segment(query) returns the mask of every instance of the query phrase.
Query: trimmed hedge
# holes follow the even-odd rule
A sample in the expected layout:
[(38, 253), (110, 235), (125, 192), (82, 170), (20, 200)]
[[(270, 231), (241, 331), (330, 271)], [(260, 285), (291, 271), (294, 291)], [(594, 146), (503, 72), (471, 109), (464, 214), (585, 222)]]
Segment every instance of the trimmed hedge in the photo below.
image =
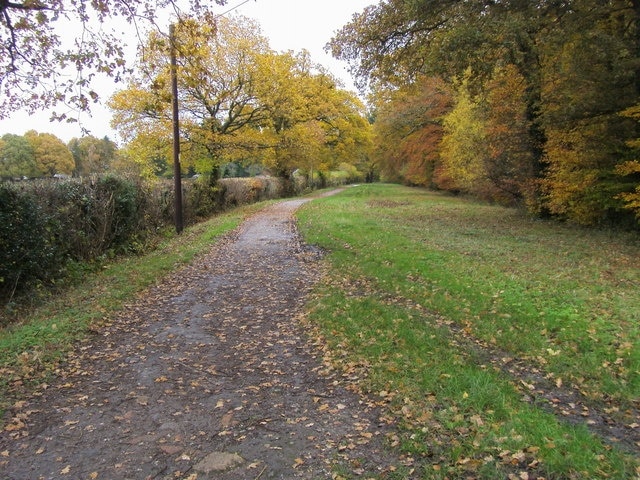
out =
[(4, 299), (11, 298), (16, 291), (20, 291), (41, 281), (54, 279), (63, 267), (62, 256), (54, 239), (59, 233), (55, 227), (55, 222), (46, 211), (35, 192), (22, 190), (10, 184), (0, 184), (0, 298)]
[[(0, 304), (7, 304), (18, 294), (24, 294), (36, 288), (50, 286), (66, 276), (71, 265), (81, 263), (90, 263), (105, 256), (138, 251), (161, 230), (172, 227), (174, 215), (174, 196), (172, 182), (148, 184), (138, 180), (108, 175), (101, 178), (60, 180), (49, 179), (0, 184)], [(186, 224), (192, 224), (233, 206), (281, 197), (283, 190), (281, 180), (271, 177), (260, 177), (213, 180), (203, 177), (196, 180), (184, 180), (183, 185), (184, 219)]]

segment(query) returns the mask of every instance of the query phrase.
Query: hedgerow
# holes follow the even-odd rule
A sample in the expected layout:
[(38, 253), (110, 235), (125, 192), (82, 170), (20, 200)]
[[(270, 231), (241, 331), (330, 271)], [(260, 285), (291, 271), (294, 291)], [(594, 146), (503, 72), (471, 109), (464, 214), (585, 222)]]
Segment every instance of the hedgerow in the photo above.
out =
[[(19, 296), (54, 285), (66, 276), (79, 264), (93, 264), (105, 257), (142, 250), (161, 231), (171, 227), (174, 219), (174, 195), (172, 183), (146, 183), (138, 179), (108, 175), (100, 178), (59, 180), (53, 179), (0, 183), (0, 305), (6, 305)], [(213, 180), (203, 178), (183, 182), (183, 199), (185, 224), (192, 224), (235, 205), (244, 204), (282, 196), (280, 179), (268, 177), (253, 178)]]

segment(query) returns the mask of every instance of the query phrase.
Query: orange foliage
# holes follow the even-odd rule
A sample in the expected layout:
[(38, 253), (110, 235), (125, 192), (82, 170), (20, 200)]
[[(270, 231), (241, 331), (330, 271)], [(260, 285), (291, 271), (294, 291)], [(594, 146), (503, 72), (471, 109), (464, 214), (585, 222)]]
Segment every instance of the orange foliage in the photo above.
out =
[(439, 147), (443, 132), (441, 119), (451, 107), (451, 95), (445, 83), (439, 78), (422, 77), (412, 85), (394, 92), (390, 96), (380, 107), (375, 127), (378, 149), (378, 162), (385, 177), (391, 180), (399, 180), (414, 185), (437, 186), (437, 179), (434, 174), (440, 161), (439, 156)]

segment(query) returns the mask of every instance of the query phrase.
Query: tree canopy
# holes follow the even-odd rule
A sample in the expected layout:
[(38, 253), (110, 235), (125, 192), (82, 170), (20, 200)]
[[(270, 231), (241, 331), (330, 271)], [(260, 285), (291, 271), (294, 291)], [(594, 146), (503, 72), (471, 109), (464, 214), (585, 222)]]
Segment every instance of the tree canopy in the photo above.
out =
[[(183, 156), (182, 163), (204, 173), (228, 161), (259, 161), (279, 175), (286, 176), (297, 168), (314, 171), (331, 168), (351, 156), (357, 157), (357, 146), (366, 144), (369, 126), (364, 117), (364, 107), (356, 96), (341, 89), (336, 79), (311, 61), (307, 53), (277, 53), (271, 50), (258, 25), (243, 16), (219, 18), (215, 25), (187, 18), (176, 25), (175, 40), (178, 57), (178, 83)], [(168, 157), (167, 147), (172, 132), (171, 117), (170, 70), (167, 39), (153, 32), (146, 42), (146, 51), (127, 87), (114, 95), (109, 103), (114, 113), (112, 125), (121, 132), (128, 143), (130, 154), (140, 162), (150, 165), (155, 157)]]
[(38, 172), (43, 175), (50, 177), (57, 174), (68, 175), (72, 175), (74, 168), (74, 162), (72, 154), (62, 140), (50, 133), (41, 133), (31, 130), (24, 135), (24, 138), (32, 145)]
[[(637, 201), (640, 178), (637, 167), (637, 106), (640, 102), (640, 0), (501, 1), (481, 0), (384, 0), (357, 15), (335, 35), (328, 46), (336, 57), (348, 61), (361, 86), (368, 86), (383, 123), (376, 127), (380, 139), (400, 134), (405, 142), (422, 126), (418, 118), (401, 133), (395, 123), (388, 123), (388, 111), (399, 106), (396, 93), (390, 96), (387, 92), (404, 92), (431, 79), (444, 82), (456, 94), (448, 112), (439, 117), (445, 134), (434, 152), (433, 141), (422, 142), (422, 156), (436, 159), (440, 175), (436, 187), (470, 192), (488, 199), (510, 204), (522, 202), (535, 214), (550, 214), (583, 224), (628, 221), (628, 212), (640, 214)], [(426, 168), (418, 179), (413, 168), (403, 170), (400, 178), (409, 183), (429, 184), (434, 173)], [(398, 154), (377, 148), (384, 155), (377, 162), (393, 164)], [(421, 103), (422, 91), (413, 92), (414, 102)], [(421, 157), (414, 149), (413, 158)]]
[(12, 134), (5, 134), (0, 141), (0, 177), (5, 178), (34, 177), (39, 175), (34, 149), (31, 143), (23, 136)]
[[(184, 16), (179, 6), (185, 4), (174, 0), (135, 1), (119, 0), (20, 0), (0, 2), (0, 118), (18, 110), (34, 111), (61, 103), (78, 110), (88, 110), (92, 102), (96, 102), (100, 94), (91, 86), (95, 74), (107, 74), (119, 82), (129, 70), (125, 61), (125, 47), (123, 26), (129, 25), (142, 36), (142, 30), (154, 27), (162, 15)], [(186, 5), (190, 14), (197, 14), (200, 18), (214, 20), (210, 10), (212, 2), (189, 0)], [(227, 0), (215, 0), (215, 4), (223, 5)], [(57, 116), (63, 120), (66, 115), (62, 113)]]

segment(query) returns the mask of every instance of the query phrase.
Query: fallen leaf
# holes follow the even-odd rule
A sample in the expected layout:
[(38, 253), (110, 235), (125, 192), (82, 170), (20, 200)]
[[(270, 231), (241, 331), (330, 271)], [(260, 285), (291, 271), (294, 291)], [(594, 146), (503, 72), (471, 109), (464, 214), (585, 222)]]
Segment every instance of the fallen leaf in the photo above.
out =
[(65, 475), (70, 473), (70, 469), (71, 469), (70, 465), (68, 465), (60, 471), (60, 474)]
[(20, 430), (26, 427), (25, 423), (19, 420), (15, 419), (12, 422), (5, 426), (5, 430), (8, 431), (15, 431)]

